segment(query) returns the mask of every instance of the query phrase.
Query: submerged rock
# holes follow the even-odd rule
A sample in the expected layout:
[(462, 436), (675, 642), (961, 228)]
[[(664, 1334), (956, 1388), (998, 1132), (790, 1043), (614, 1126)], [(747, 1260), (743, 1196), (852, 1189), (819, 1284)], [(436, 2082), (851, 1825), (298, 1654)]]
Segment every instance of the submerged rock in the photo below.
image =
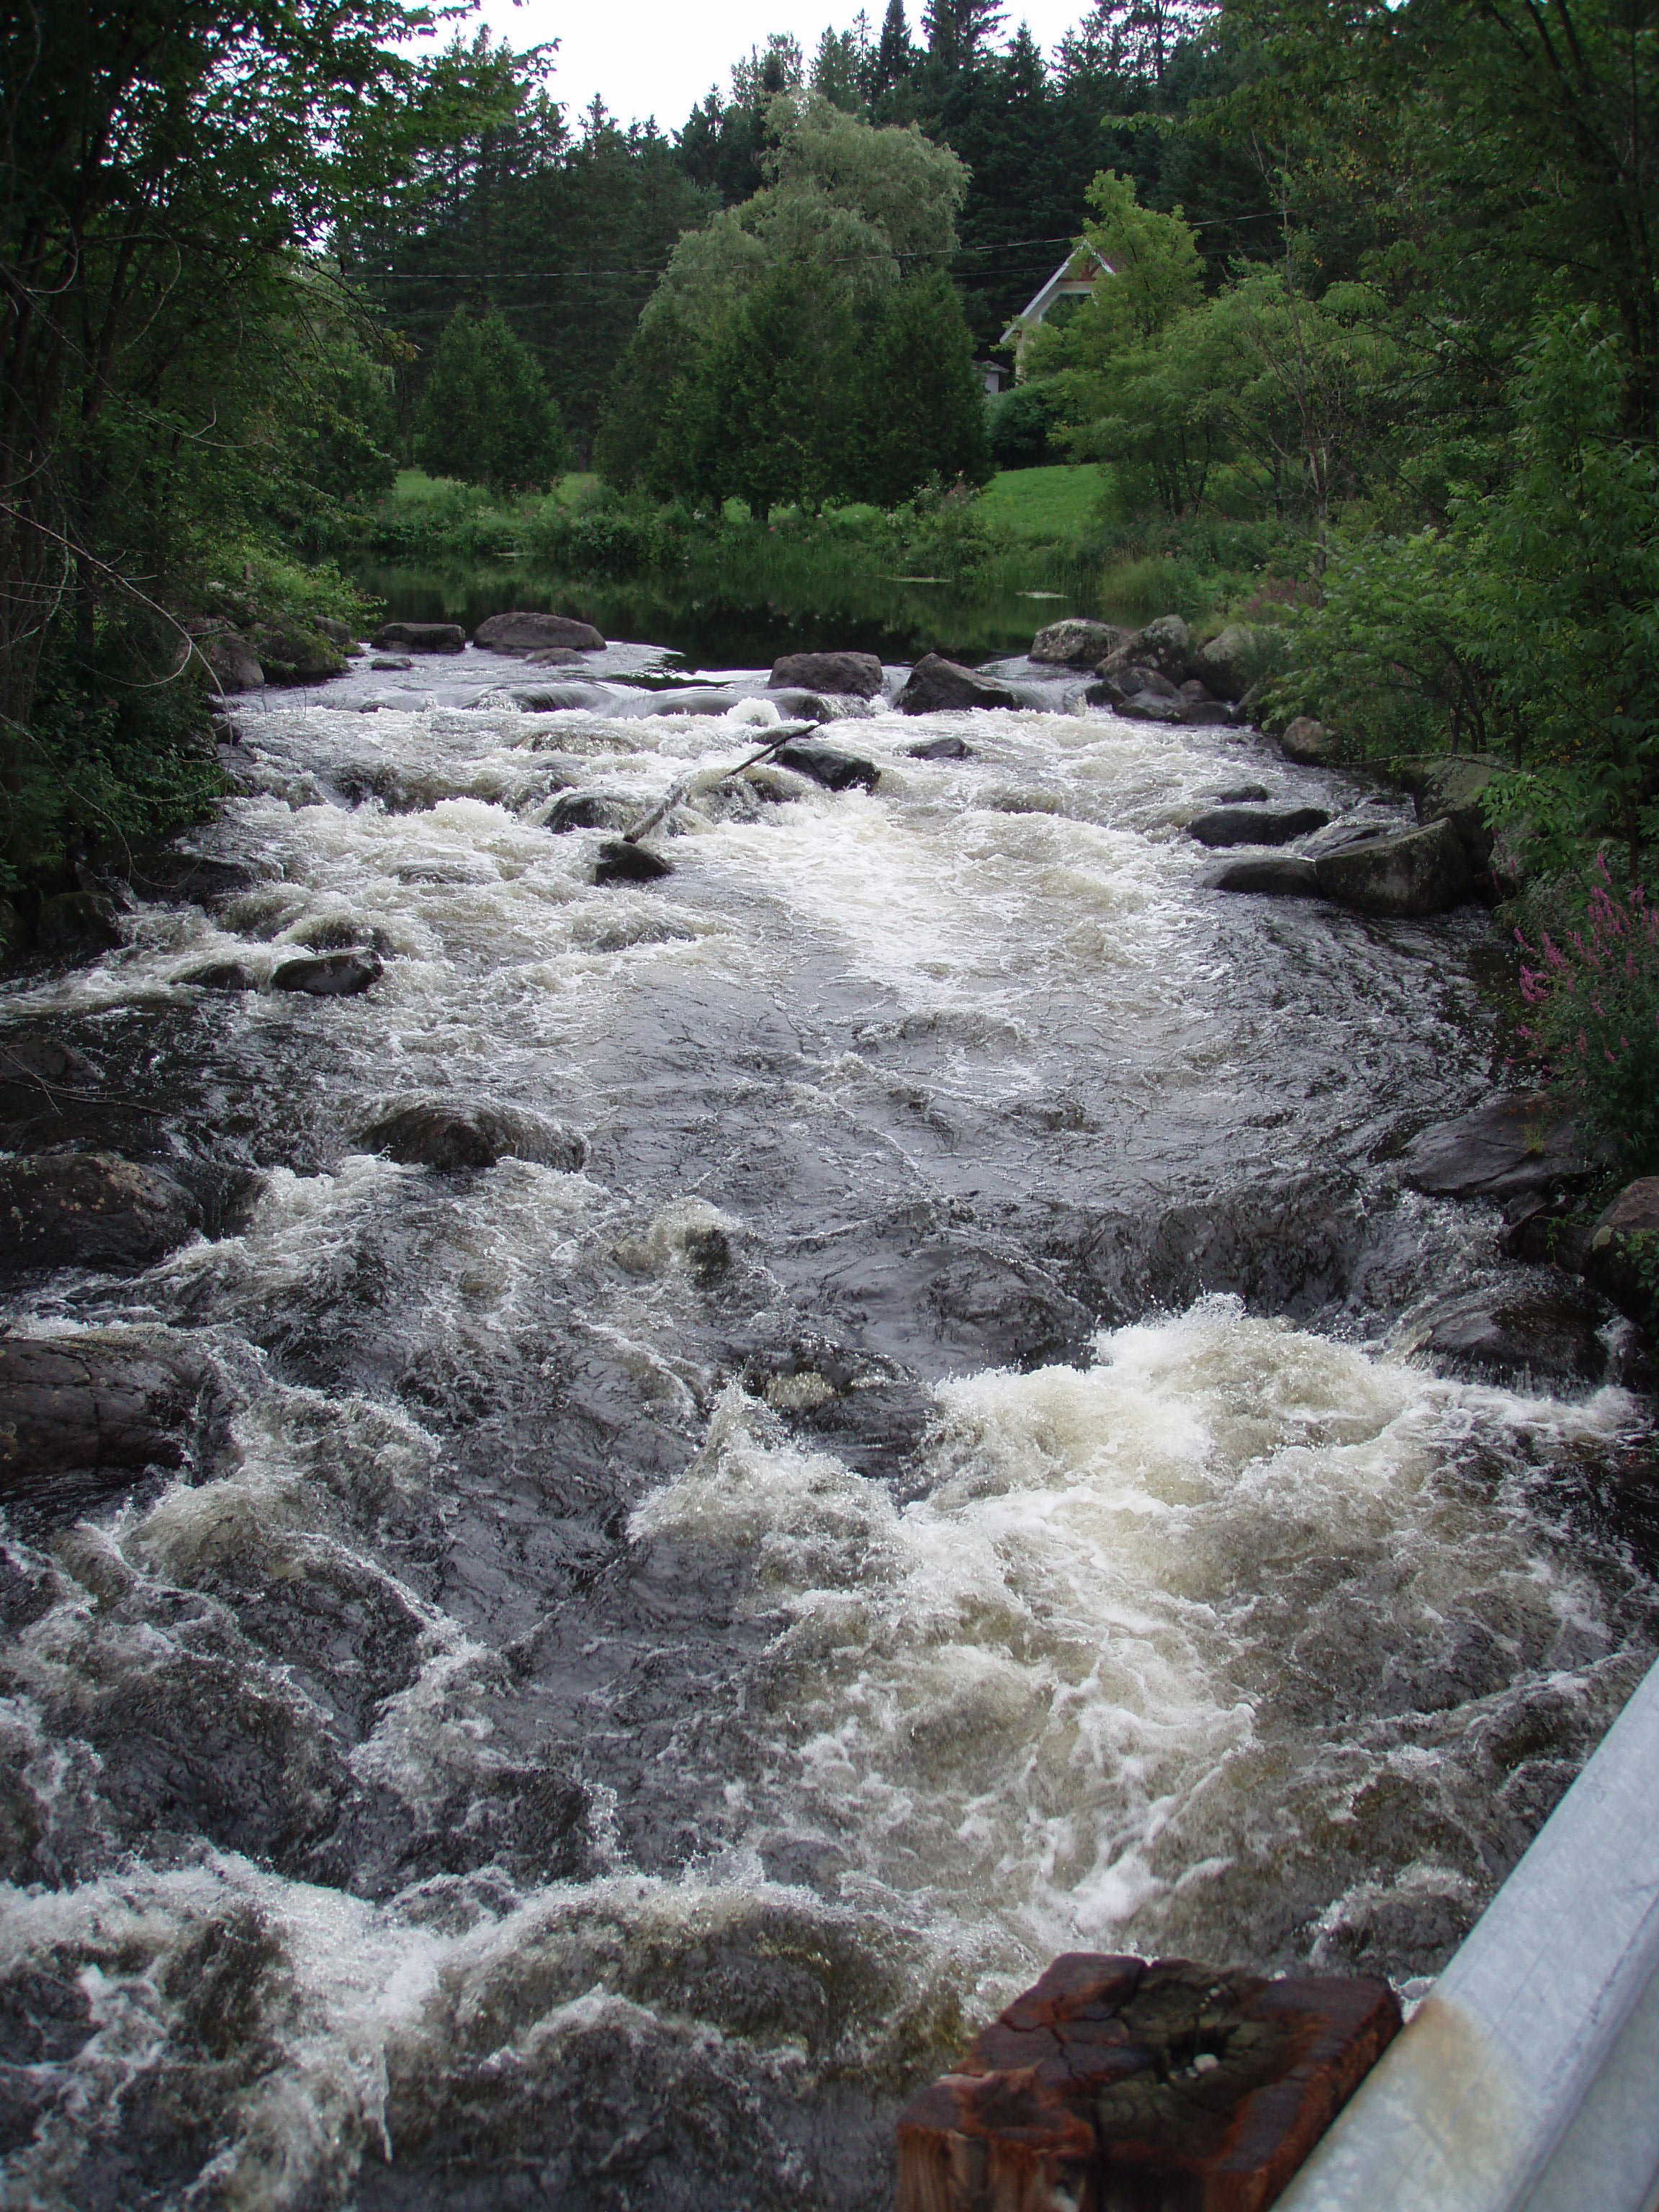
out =
[(1188, 824), (1188, 834), (1200, 843), (1213, 848), (1248, 844), (1279, 846), (1326, 826), (1332, 817), (1325, 809), (1312, 806), (1273, 810), (1240, 806), (1220, 806), (1194, 817)]
[(927, 761), (961, 760), (974, 757), (974, 750), (962, 738), (953, 735), (944, 735), (907, 748), (908, 757)]
[(465, 634), (460, 625), (453, 623), (393, 622), (382, 625), (374, 635), (371, 643), (377, 651), (408, 653), (460, 653), (465, 647)]
[(240, 963), (234, 961), (209, 963), (177, 977), (179, 983), (206, 989), (238, 993), (258, 989), (257, 978)]
[(1316, 861), (1322, 891), (1328, 897), (1358, 912), (1382, 918), (1413, 918), (1446, 912), (1465, 901), (1471, 890), (1470, 871), (1463, 844), (1449, 823), (1442, 821), (1425, 828), (1360, 842), (1319, 857)]
[(899, 710), (908, 714), (979, 708), (1015, 708), (1019, 704), (1013, 693), (1003, 685), (984, 679), (975, 672), (932, 652), (915, 665), (897, 698)]
[(215, 1379), (210, 1364), (188, 1340), (161, 1331), (106, 1329), (49, 1336), (10, 1336), (0, 1340), (0, 1498), (40, 1500), (59, 1474), (76, 1473), (118, 1481), (154, 1466), (170, 1468), (182, 1464), (187, 1435)]
[(19, 1269), (72, 1266), (112, 1270), (146, 1266), (183, 1242), (201, 1225), (196, 1200), (163, 1171), (105, 1152), (45, 1154), (0, 1161), (0, 1267)]
[(530, 1115), (483, 1105), (425, 1102), (405, 1105), (380, 1117), (360, 1132), (359, 1140), (364, 1150), (382, 1154), (404, 1165), (422, 1165), (441, 1170), (489, 1168), (505, 1157), (516, 1157), (570, 1171), (582, 1166), (587, 1149), (582, 1138)]
[(1455, 1120), (1421, 1130), (1399, 1157), (1396, 1165), (1401, 1181), (1414, 1189), (1434, 1195), (1503, 1198), (1585, 1179), (1590, 1171), (1577, 1131), (1545, 1095), (1528, 1092), (1500, 1097)]
[(779, 749), (774, 757), (779, 764), (805, 776), (829, 790), (841, 791), (859, 786), (873, 792), (879, 782), (879, 770), (874, 763), (860, 757), (844, 753), (830, 746), (793, 739)]
[(1036, 633), (1027, 656), (1034, 662), (1082, 668), (1093, 667), (1127, 643), (1132, 633), (1109, 623), (1089, 618), (1071, 618), (1049, 625)]
[(586, 665), (582, 650), (571, 646), (548, 646), (526, 653), (523, 657), (526, 665), (544, 666), (582, 666)]
[(642, 845), (618, 838), (608, 840), (600, 847), (594, 867), (593, 880), (596, 884), (623, 882), (646, 883), (659, 880), (673, 872), (670, 863)]
[(475, 630), (473, 642), (480, 647), (503, 654), (521, 655), (550, 648), (577, 649), (588, 652), (604, 649), (606, 642), (600, 632), (588, 623), (560, 615), (516, 610), (489, 617)]
[(406, 672), (413, 668), (413, 659), (406, 655), (385, 654), (371, 659), (370, 667), (374, 672)]
[(784, 654), (775, 662), (769, 680), (769, 690), (793, 687), (871, 699), (880, 695), (885, 680), (882, 664), (876, 655), (854, 650)]
[(1322, 895), (1316, 871), (1312, 861), (1291, 854), (1239, 860), (1230, 864), (1211, 878), (1211, 887), (1218, 890), (1284, 897), (1313, 897)]
[(379, 956), (368, 948), (357, 947), (286, 961), (276, 969), (270, 979), (272, 988), (319, 996), (349, 995), (362, 993), (380, 979), (385, 968)]

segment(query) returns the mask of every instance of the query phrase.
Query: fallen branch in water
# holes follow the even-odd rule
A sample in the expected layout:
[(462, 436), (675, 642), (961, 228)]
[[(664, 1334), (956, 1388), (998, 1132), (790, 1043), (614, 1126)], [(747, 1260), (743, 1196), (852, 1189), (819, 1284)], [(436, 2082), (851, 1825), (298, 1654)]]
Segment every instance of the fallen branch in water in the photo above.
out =
[(767, 743), (744, 760), (711, 776), (706, 770), (695, 772), (675, 785), (663, 799), (622, 836), (621, 842), (635, 845), (657, 825), (696, 787), (709, 790), (770, 757), (785, 744), (821, 726), (805, 721), (783, 724)]

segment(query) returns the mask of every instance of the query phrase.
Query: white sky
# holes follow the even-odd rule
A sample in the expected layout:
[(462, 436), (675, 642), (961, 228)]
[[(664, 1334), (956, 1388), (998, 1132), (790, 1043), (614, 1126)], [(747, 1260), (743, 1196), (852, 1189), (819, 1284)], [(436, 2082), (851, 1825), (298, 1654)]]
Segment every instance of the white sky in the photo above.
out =
[[(574, 10), (562, 0), (483, 0), (479, 18), (514, 46), (523, 47), (552, 37), (560, 40), (553, 91), (573, 119), (597, 92), (623, 123), (653, 115), (665, 131), (676, 131), (713, 83), (726, 90), (732, 64), (773, 31), (793, 31), (810, 59), (826, 22), (844, 29), (857, 12), (859, 0), (591, 0)], [(1009, 0), (1005, 36), (1025, 19), (1036, 40), (1050, 52), (1063, 33), (1085, 12), (1087, 0)], [(921, 0), (906, 0), (913, 37), (919, 37)], [(864, 0), (867, 11), (878, 27), (886, 0)]]

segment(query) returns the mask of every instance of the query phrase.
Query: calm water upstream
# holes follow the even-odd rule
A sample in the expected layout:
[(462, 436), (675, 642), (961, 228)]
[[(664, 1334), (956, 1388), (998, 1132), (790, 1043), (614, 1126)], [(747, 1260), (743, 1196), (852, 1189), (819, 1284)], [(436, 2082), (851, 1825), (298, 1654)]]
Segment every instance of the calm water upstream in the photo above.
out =
[[(946, 2061), (971, 2025), (1066, 1946), (1434, 1972), (1592, 1747), (1650, 1656), (1653, 1591), (1579, 1505), (1631, 1444), (1638, 1408), (1612, 1389), (1565, 1401), (1439, 1376), (1400, 1351), (1413, 1309), (1507, 1272), (1495, 1213), (1405, 1192), (1386, 1164), (1422, 1123), (1461, 1109), (1486, 1088), (1490, 1049), (1468, 968), (1486, 917), (1374, 924), (1310, 904), (1224, 897), (1179, 825), (1185, 811), (1240, 783), (1385, 814), (1391, 803), (1279, 761), (1260, 739), (1082, 712), (1073, 681), (1033, 691), (1029, 711), (908, 720), (884, 711), (826, 733), (879, 764), (875, 793), (829, 793), (775, 769), (690, 793), (656, 885), (595, 888), (599, 830), (551, 834), (546, 817), (572, 789), (644, 805), (702, 767), (738, 760), (773, 709), (624, 685), (661, 663), (646, 648), (613, 647), (584, 702), (556, 712), (513, 699), (562, 675), (472, 651), (402, 676), (362, 672), (241, 714), (244, 788), (203, 849), (255, 863), (264, 878), (211, 917), (152, 904), (96, 965), (13, 981), (0, 1044), (58, 1036), (82, 1056), (61, 1112), (83, 1134), (233, 1188), (256, 1170), (224, 1233), (132, 1279), (64, 1272), (12, 1298), (21, 1330), (183, 1334), (223, 1378), (224, 1428), (180, 1479), (156, 1477), (76, 1524), (20, 1516), (9, 1540), (0, 1839), (14, 1884), (0, 1921), (0, 2201), (20, 2212), (738, 2212), (883, 2205), (901, 2099)], [(560, 1153), (558, 1131), (586, 1141), (580, 1168), (518, 1157), (476, 1171), (400, 1166), (357, 1144), (373, 1118), (410, 1101), (482, 1102), (525, 1116), (526, 1152)], [(295, 948), (374, 943), (385, 978), (366, 996), (331, 1000), (183, 983), (204, 962), (237, 959), (260, 977)], [(910, 748), (955, 734), (971, 757), (918, 761)]]

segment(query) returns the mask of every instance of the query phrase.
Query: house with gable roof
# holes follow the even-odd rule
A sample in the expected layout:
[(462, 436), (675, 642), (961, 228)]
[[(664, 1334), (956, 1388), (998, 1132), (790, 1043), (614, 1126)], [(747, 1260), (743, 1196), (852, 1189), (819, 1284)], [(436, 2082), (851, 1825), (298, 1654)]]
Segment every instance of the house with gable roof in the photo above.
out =
[(1062, 299), (1089, 296), (1099, 276), (1115, 274), (1109, 264), (1091, 246), (1085, 244), (1076, 249), (1055, 270), (1004, 331), (999, 344), (1014, 349), (1016, 382), (1024, 374), (1024, 355), (1031, 335), (1039, 329), (1056, 303)]

